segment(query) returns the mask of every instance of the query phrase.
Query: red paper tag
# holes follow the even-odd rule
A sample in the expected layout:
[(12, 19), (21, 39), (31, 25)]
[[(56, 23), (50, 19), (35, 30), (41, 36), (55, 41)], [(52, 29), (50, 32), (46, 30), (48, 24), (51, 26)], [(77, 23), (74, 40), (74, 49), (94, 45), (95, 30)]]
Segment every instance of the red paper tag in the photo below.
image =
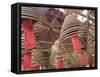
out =
[(71, 39), (74, 51), (77, 52), (81, 52), (80, 42), (79, 38), (77, 34), (73, 34), (75, 35), (72, 35)]
[(28, 53), (24, 53), (23, 60), (23, 68), (24, 70), (31, 69), (32, 62), (31, 58), (32, 60), (31, 56), (31, 52), (26, 52)]
[(35, 47), (35, 39), (34, 32), (32, 26), (32, 20), (26, 20), (24, 21), (23, 22), (24, 37), (24, 42), (25, 50), (30, 49)]
[(24, 35), (24, 39), (25, 53), (22, 55), (24, 56), (23, 59), (23, 66), (24, 70), (31, 69), (32, 61), (31, 55), (31, 51), (29, 52), (28, 50), (28, 52), (25, 50), (31, 49), (35, 47), (35, 41), (34, 32), (32, 26), (32, 20), (26, 20), (24, 21), (23, 22), (23, 27)]

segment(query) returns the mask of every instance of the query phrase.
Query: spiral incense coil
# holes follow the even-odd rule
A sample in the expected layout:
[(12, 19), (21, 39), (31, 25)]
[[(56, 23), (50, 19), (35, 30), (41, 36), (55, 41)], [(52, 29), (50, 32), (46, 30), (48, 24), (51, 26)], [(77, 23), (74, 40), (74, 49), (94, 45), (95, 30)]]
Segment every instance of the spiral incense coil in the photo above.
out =
[(61, 30), (60, 38), (60, 42), (66, 38), (69, 38), (67, 37), (73, 34), (78, 32), (80, 28), (80, 22), (76, 19), (77, 18), (71, 15), (70, 15), (66, 17)]
[(89, 35), (88, 34), (87, 42), (88, 54), (89, 52), (88, 57), (88, 62), (91, 67), (94, 67), (95, 65), (95, 59), (94, 61), (95, 57), (96, 56), (92, 56), (95, 55), (95, 40)]
[[(49, 42), (36, 40), (36, 49), (35, 47), (32, 51), (32, 66), (34, 66), (34, 64), (39, 64), (44, 66), (48, 66), (50, 53), (50, 49), (49, 44), (51, 46)], [(42, 45), (43, 43), (43, 47)], [(45, 43), (45, 47), (44, 45)]]
[(93, 55), (91, 54), (95, 53), (95, 40), (89, 35), (88, 34), (87, 42), (88, 50), (90, 55)]
[[(40, 51), (37, 51), (35, 50), (35, 52), (32, 52), (32, 65), (34, 65), (34, 64), (41, 64), (43, 60), (42, 60), (43, 59), (43, 56), (42, 53)], [(34, 50), (34, 49), (33, 49)]]
[[(79, 67), (83, 66), (82, 65), (82, 64), (79, 54), (78, 54), (75, 52), (71, 52), (71, 49), (70, 49), (66, 51), (62, 50), (62, 52), (58, 52), (59, 49), (58, 48), (59, 41), (58, 40), (53, 44), (52, 51), (50, 58), (50, 61), (49, 61), (51, 65), (51, 68), (57, 68), (54, 64), (56, 63), (56, 59), (60, 58), (61, 56), (63, 58), (65, 66), (65, 68), (68, 68), (77, 67), (77, 65), (81, 65)], [(68, 46), (67, 48), (69, 48)], [(66, 48), (66, 47), (65, 46), (65, 48)]]
[(88, 26), (87, 22), (84, 23), (80, 26), (83, 27), (79, 29), (79, 33), (78, 36), (79, 34), (81, 44), (81, 48), (85, 50), (87, 49), (87, 40), (88, 34), (88, 30), (87, 26), (88, 28), (87, 24)]
[[(63, 50), (62, 47), (62, 46), (66, 46), (65, 49), (68, 45), (69, 44), (71, 43), (70, 39), (68, 44), (68, 40), (70, 36), (71, 38), (71, 35), (75, 34), (73, 33), (78, 33), (78, 32), (80, 28), (80, 23), (76, 18), (76, 17), (72, 15), (70, 15), (66, 16), (66, 17), (63, 24), (60, 35), (59, 42), (60, 42), (59, 45), (59, 49)], [(68, 48), (69, 48), (69, 47), (68, 46)], [(71, 47), (70, 48), (71, 50)], [(66, 50), (67, 50), (67, 49), (66, 48)]]
[(94, 23), (95, 23), (95, 11), (91, 10), (88, 18), (90, 20)]
[[(34, 30), (34, 33), (37, 35), (41, 34), (41, 32), (43, 32), (47, 33), (50, 29), (48, 26), (44, 26), (46, 25), (40, 22), (36, 22), (33, 26)], [(22, 30), (22, 36), (21, 37), (22, 41), (21, 45), (22, 43), (22, 49), (24, 49), (24, 38), (23, 31), (23, 27)], [(37, 41), (36, 43), (38, 43)]]
[(41, 31), (47, 32), (51, 29), (50, 28), (44, 24), (40, 22), (36, 22), (33, 26), (36, 34), (43, 32)]
[(44, 15), (44, 11), (43, 10), (45, 9), (38, 7), (23, 7), (25, 6), (21, 7), (21, 17), (24, 18), (32, 19), (36, 21), (39, 21), (49, 26), (50, 28), (50, 25), (48, 24), (50, 24), (47, 19), (45, 13)]
[[(40, 64), (42, 66), (48, 66), (49, 60), (49, 58), (50, 54), (49, 56), (50, 52), (49, 54), (50, 49), (49, 49), (51, 45), (52, 44), (48, 41), (46, 41), (46, 39), (49, 37), (46, 37), (44, 35), (48, 33), (50, 31), (50, 27), (46, 26), (47, 25), (39, 21), (37, 22), (33, 25), (33, 26), (36, 37), (35, 39), (36, 43), (36, 48), (32, 50), (32, 67), (36, 64)], [(41, 35), (44, 36), (43, 38), (41, 38)], [(38, 35), (38, 36), (37, 37), (37, 35)], [(39, 38), (40, 38), (40, 39), (39, 40)], [(45, 38), (45, 41), (44, 39)], [(43, 69), (43, 68), (42, 67), (42, 69)]]
[(90, 25), (89, 19), (90, 17), (94, 19), (95, 21), (95, 11), (90, 11), (90, 13), (88, 17), (88, 24), (89, 22), (88, 27), (88, 33), (87, 44), (89, 53), (91, 56), (94, 52), (95, 54), (95, 22), (94, 21), (90, 21), (92, 22)]
[(48, 51), (50, 50), (48, 48), (47, 51), (42, 49), (33, 49), (32, 52), (32, 64), (34, 67), (34, 64), (40, 64), (46, 66), (44, 65), (48, 65), (49, 61), (49, 56), (50, 56)]
[[(83, 65), (79, 54), (75, 52), (73, 52), (73, 49), (70, 38), (72, 35), (77, 33), (79, 35), (85, 35), (83, 34), (87, 33), (85, 29), (87, 28), (80, 26), (83, 24), (79, 23), (81, 22), (77, 20), (76, 17), (77, 16), (72, 15), (68, 15), (65, 19), (61, 30), (60, 35), (59, 41), (58, 50), (57, 49), (54, 56), (57, 57), (62, 57), (63, 58), (66, 65), (65, 66), (66, 68), (75, 67), (82, 67)], [(54, 63), (56, 61), (55, 59)]]
[(90, 10), (90, 12), (87, 19), (88, 25), (87, 24), (88, 29), (87, 36), (87, 40), (86, 38), (87, 42), (88, 54), (88, 62), (90, 66), (94, 67), (95, 63), (94, 58), (96, 57), (92, 55), (96, 54), (95, 53), (95, 11)]
[[(21, 10), (22, 18), (25, 16), (27, 18), (33, 17), (35, 20), (40, 20), (42, 15), (43, 16), (45, 16), (41, 13), (40, 12), (40, 8), (36, 7), (24, 7), (20, 8), (23, 10)], [(43, 19), (47, 20), (45, 18), (45, 17)]]
[(89, 52), (88, 57), (88, 62), (90, 66), (94, 67), (95, 63), (95, 59), (94, 61), (95, 57), (96, 56), (92, 56), (95, 55), (95, 46), (93, 45), (90, 46), (89, 44), (88, 49)]

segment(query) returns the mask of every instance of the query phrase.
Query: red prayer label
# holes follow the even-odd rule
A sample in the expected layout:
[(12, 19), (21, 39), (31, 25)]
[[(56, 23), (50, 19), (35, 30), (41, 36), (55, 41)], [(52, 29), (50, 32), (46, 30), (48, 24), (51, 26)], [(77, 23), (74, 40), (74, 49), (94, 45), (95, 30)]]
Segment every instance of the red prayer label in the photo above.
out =
[(29, 53), (24, 53), (23, 60), (23, 68), (24, 70), (31, 69), (32, 62), (31, 58), (32, 60), (31, 56), (31, 52), (27, 52)]
[(31, 49), (35, 47), (35, 39), (34, 32), (32, 26), (32, 20), (25, 20), (23, 23), (24, 36), (24, 45), (26, 50), (29, 49)]
[[(29, 52), (29, 50), (28, 49), (31, 49), (35, 47), (35, 37), (34, 37), (34, 32), (32, 27), (32, 20), (25, 20), (25, 21), (23, 21), (23, 31), (24, 31), (24, 47), (25, 47), (25, 53), (23, 54), (23, 68), (24, 70), (31, 69), (31, 66), (32, 66), (32, 58), (31, 58), (31, 51)], [(27, 50), (27, 51), (26, 50)], [(28, 51), (28, 52), (27, 51)]]
[(80, 42), (79, 38), (77, 34), (73, 34), (75, 35), (72, 35), (71, 39), (74, 51), (77, 52), (81, 52)]

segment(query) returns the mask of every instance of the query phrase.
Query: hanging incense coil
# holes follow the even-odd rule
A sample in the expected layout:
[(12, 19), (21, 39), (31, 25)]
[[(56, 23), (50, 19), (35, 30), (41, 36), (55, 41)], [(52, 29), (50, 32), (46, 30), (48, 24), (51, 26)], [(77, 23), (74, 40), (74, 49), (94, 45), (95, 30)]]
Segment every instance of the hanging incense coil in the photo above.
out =
[(42, 66), (48, 66), (50, 53), (50, 47), (48, 46), (51, 46), (51, 43), (47, 41), (41, 41), (36, 39), (36, 49), (35, 47), (32, 51), (32, 65), (33, 67), (35, 63), (36, 65), (36, 63), (41, 65)]
[[(57, 52), (60, 50), (58, 48), (59, 42), (57, 39), (56, 42), (53, 44), (52, 51), (50, 58), (50, 62), (49, 60), (50, 64), (50, 68), (54, 68), (52, 69), (58, 68), (53, 64), (55, 64), (58, 58), (62, 57), (64, 61), (65, 67), (66, 68), (78, 67), (82, 67), (83, 66), (81, 62), (81, 60), (79, 54), (78, 54), (75, 52), (71, 52), (71, 49), (70, 49), (66, 51), (63, 50), (62, 52)], [(79, 65), (81, 66), (78, 66)]]
[(55, 61), (56, 58), (55, 57), (62, 57), (63, 58), (66, 65), (65, 66), (66, 68), (75, 67), (79, 67), (77, 66), (82, 67), (83, 65), (81, 61), (80, 55), (77, 53), (73, 52), (73, 47), (72, 46), (70, 37), (74, 34), (76, 34), (77, 33), (80, 37), (81, 35), (82, 40), (84, 38), (82, 36), (87, 33), (86, 31), (86, 27), (80, 26), (83, 24), (79, 23), (81, 22), (77, 20), (76, 16), (72, 15), (68, 15), (65, 19), (60, 33), (60, 38), (58, 39), (59, 43), (57, 43), (57, 45), (56, 44), (56, 43), (55, 41), (54, 46), (57, 46), (59, 46), (57, 47), (54, 48), (58, 48), (57, 49), (56, 51), (53, 47), (53, 52), (52, 50), (53, 53), (51, 55), (51, 60), (53, 56), (56, 56), (53, 58), (55, 58), (53, 62), (55, 63), (56, 59)]
[(50, 31), (50, 27), (49, 26), (45, 26), (47, 25), (39, 21), (37, 22), (33, 25), (33, 26), (35, 34), (36, 48), (32, 50), (32, 66), (35, 66), (33, 65), (37, 63), (38, 64), (39, 64), (44, 67), (44, 66), (48, 67), (50, 53), (50, 49), (52, 42), (49, 41), (47, 35), (50, 35), (48, 34)]
[[(91, 34), (94, 35), (94, 36), (94, 39), (89, 33), (88, 35), (87, 42), (88, 54), (89, 52), (88, 61), (90, 66), (94, 67), (95, 65), (95, 59), (94, 61), (95, 57), (96, 56), (92, 56), (95, 55), (95, 38), (94, 40), (95, 36), (95, 34)], [(91, 31), (91, 30), (90, 29), (90, 31)]]
[[(89, 13), (87, 21), (88, 21), (88, 31), (87, 44), (89, 56), (88, 57), (88, 62), (90, 66), (94, 67), (95, 65), (95, 60), (94, 62), (95, 56), (92, 55), (95, 55), (95, 11), (90, 11), (90, 13)], [(92, 18), (92, 20), (89, 19)]]
[[(41, 13), (40, 12), (40, 8), (36, 7), (22, 7), (21, 10), (22, 8), (21, 13), (22, 18), (30, 18), (28, 19), (33, 18), (35, 20), (40, 20), (42, 17), (43, 19), (42, 18), (43, 21), (47, 19), (45, 19), (46, 17)], [(44, 16), (44, 19), (43, 17), (40, 16)]]
[[(35, 36), (40, 34), (40, 36), (42, 32), (47, 33), (49, 33), (47, 32), (51, 29), (47, 26), (44, 26), (46, 25), (40, 22), (36, 22), (33, 26), (34, 31), (35, 35)], [(21, 31), (22, 34), (21, 38), (22, 40), (22, 44), (21, 42), (22, 46), (22, 49), (24, 49), (24, 40), (23, 29), (22, 27), (22, 33)], [(37, 41), (39, 40), (35, 40)], [(35, 42), (37, 43), (39, 42)]]
[(33, 26), (36, 34), (38, 34), (42, 32), (42, 31), (47, 32), (51, 29), (50, 28), (44, 24), (40, 22), (36, 22)]
[(91, 21), (89, 18), (91, 17), (95, 20), (95, 11), (90, 11), (90, 13), (88, 17), (88, 20), (87, 19), (88, 23), (88, 27), (89, 29), (88, 30), (93, 37), (95, 37), (95, 21)]
[[(82, 65), (81, 60), (78, 53), (75, 54), (77, 55), (76, 58), (74, 53), (76, 52), (73, 52), (73, 49), (70, 38), (72, 35), (77, 33), (78, 35), (81, 28), (81, 24), (76, 18), (76, 16), (70, 15), (69, 15), (66, 17), (61, 30), (60, 39), (59, 48), (62, 53), (63, 50), (67, 50), (69, 53), (66, 52), (66, 56), (64, 57), (65, 61), (67, 64), (65, 66), (68, 68), (69, 67), (77, 67), (77, 65), (81, 65), (80, 66), (81, 68)], [(70, 59), (67, 59), (67, 57), (70, 57)], [(69, 62), (71, 64), (68, 65)], [(64, 48), (61, 47), (64, 46)], [(77, 63), (78, 61), (78, 64)]]
[(49, 61), (49, 57), (50, 55), (49, 54), (51, 53), (47, 52), (51, 50), (47, 49), (43, 49), (45, 50), (41, 49), (33, 49), (32, 52), (32, 64), (34, 67), (34, 64), (39, 64), (43, 66), (48, 66)]
[[(62, 49), (63, 44), (64, 46), (66, 46), (65, 49), (67, 46), (69, 46), (70, 43), (72, 42), (69, 40), (69, 43), (68, 42), (69, 37), (71, 37), (71, 35), (73, 35), (74, 33), (78, 33), (79, 30), (80, 29), (80, 22), (76, 18), (75, 16), (71, 15), (66, 16), (65, 20), (64, 20), (63, 26), (62, 26), (61, 33), (60, 33), (60, 38), (59, 38), (59, 41), (60, 43), (59, 43), (59, 48), (60, 50), (64, 50), (64, 49)], [(70, 47), (70, 49), (72, 49), (72, 47)], [(69, 48), (69, 47), (68, 47)], [(67, 49), (66, 50), (67, 50)], [(72, 50), (71, 50), (72, 51)]]
[(50, 24), (47, 19), (45, 14), (44, 13), (44, 8), (36, 7), (23, 7), (25, 6), (21, 7), (21, 17), (25, 19), (25, 18), (30, 19), (32, 19), (36, 21), (39, 21), (49, 26), (50, 28), (50, 25), (48, 24)]

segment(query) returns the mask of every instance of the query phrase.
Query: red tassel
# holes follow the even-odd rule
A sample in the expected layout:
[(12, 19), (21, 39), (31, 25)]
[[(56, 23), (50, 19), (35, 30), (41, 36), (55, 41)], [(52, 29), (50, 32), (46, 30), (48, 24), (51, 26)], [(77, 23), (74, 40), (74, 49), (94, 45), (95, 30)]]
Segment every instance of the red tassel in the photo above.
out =
[(71, 38), (72, 43), (74, 51), (77, 52), (81, 52), (80, 42), (79, 38), (77, 34), (74, 34)]
[(80, 53), (80, 55), (82, 62), (83, 65), (86, 65), (87, 63), (85, 56)]
[(34, 70), (40, 70), (40, 64), (35, 64), (34, 66)]
[(32, 20), (25, 20), (23, 23), (24, 35), (24, 45), (26, 50), (29, 49), (36, 47), (35, 46), (35, 39), (34, 32), (32, 26)]
[(64, 63), (62, 59), (58, 59), (57, 64), (59, 69), (65, 68), (64, 67)]
[(27, 52), (29, 53), (24, 53), (23, 60), (23, 68), (24, 70), (31, 69), (32, 62), (31, 57), (31, 52)]

